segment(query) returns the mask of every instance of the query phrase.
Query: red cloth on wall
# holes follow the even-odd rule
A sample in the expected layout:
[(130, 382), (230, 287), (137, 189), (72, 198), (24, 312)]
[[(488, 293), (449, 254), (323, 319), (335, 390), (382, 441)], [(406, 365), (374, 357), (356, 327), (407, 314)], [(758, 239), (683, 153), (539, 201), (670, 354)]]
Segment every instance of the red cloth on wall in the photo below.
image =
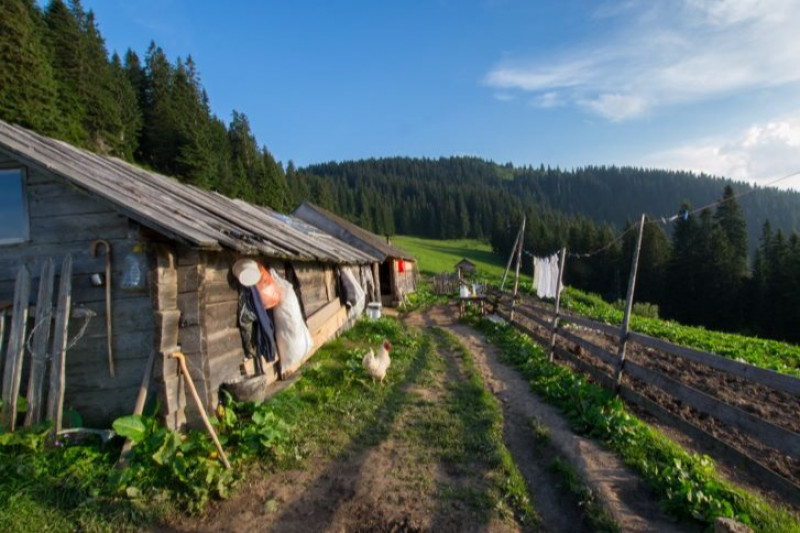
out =
[(398, 271), (399, 273), (403, 273), (405, 272), (405, 268), (404, 261), (403, 259), (399, 259), (398, 262)]

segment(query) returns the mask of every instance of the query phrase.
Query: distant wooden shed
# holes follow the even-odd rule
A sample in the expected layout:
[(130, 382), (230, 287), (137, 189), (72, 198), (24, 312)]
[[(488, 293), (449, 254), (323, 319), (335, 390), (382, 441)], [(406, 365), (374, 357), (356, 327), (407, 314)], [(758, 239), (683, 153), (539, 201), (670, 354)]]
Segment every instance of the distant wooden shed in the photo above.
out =
[(458, 262), (455, 266), (455, 270), (457, 273), (461, 273), (461, 275), (470, 274), (474, 273), (476, 270), (476, 265), (472, 262), (466, 259), (467, 258), (462, 258), (462, 260)]
[[(0, 221), (12, 229), (0, 233), (0, 300), (12, 300), (15, 273), (23, 263), (36, 277), (41, 263), (50, 257), (58, 261), (70, 253), (74, 261), (72, 302), (97, 312), (84, 335), (67, 353), (65, 405), (79, 412), (86, 425), (103, 426), (132, 410), (149, 355), (155, 350), (154, 381), (163, 418), (170, 427), (179, 428), (198, 419), (174, 360), (167, 355), (179, 345), (207, 410), (217, 407), (220, 385), (243, 379), (244, 350), (237, 321), (239, 287), (230, 267), (241, 257), (253, 257), (293, 283), (315, 344), (311, 353), (351, 322), (340, 298), (339, 273), (349, 267), (366, 287), (373, 257), (296, 218), (182, 183), (115, 158), (105, 157), (0, 121)], [(105, 319), (105, 289), (91, 284), (91, 275), (104, 272), (105, 257), (92, 255), (92, 242), (104, 239), (111, 245), (111, 316), (116, 377), (109, 376)], [(143, 266), (143, 282), (132, 288), (122, 288), (122, 281), (132, 263)], [(275, 364), (267, 367), (266, 382), (274, 382), (280, 377)], [(70, 338), (79, 324), (70, 321)]]
[(416, 291), (416, 287), (418, 271), (416, 259), (405, 251), (393, 245), (383, 238), (318, 206), (306, 201), (294, 210), (292, 214), (373, 257), (375, 262), (373, 267), (379, 280), (379, 295), (374, 295), (375, 301), (379, 298), (383, 305), (394, 306), (403, 301), (406, 295)]

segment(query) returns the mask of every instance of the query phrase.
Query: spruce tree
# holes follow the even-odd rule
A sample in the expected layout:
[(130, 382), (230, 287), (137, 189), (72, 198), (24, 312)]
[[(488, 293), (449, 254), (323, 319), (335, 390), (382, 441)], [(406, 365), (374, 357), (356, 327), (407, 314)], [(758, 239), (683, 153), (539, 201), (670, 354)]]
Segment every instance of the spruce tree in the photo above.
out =
[(45, 11), (45, 21), (47, 25), (47, 36), (46, 41), (50, 54), (57, 86), (58, 97), (57, 102), (58, 111), (63, 118), (61, 136), (64, 140), (82, 147), (90, 147), (89, 136), (84, 124), (86, 113), (85, 104), (89, 81), (86, 75), (86, 64), (84, 39), (79, 22), (62, 0), (52, 0)]
[(0, 33), (3, 43), (0, 47), (0, 116), (4, 120), (30, 128), (47, 135), (59, 136), (62, 131), (61, 116), (56, 107), (57, 95), (57, 88), (47, 49), (43, 43), (43, 26), (40, 13), (32, 0), (0, 0)]

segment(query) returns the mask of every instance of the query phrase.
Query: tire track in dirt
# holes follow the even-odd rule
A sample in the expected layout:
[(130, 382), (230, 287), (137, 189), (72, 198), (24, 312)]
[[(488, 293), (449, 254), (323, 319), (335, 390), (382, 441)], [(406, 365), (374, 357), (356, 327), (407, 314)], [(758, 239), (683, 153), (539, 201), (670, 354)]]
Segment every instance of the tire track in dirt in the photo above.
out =
[(597, 495), (623, 530), (627, 532), (672, 532), (703, 531), (697, 524), (678, 522), (661, 511), (648, 488), (617, 456), (603, 449), (595, 442), (572, 433), (568, 424), (555, 409), (539, 400), (523, 377), (499, 360), (499, 351), (473, 329), (457, 322), (455, 306), (431, 308), (423, 314), (413, 314), (405, 319), (407, 323), (418, 327), (435, 326), (451, 331), (469, 350), (487, 386), (502, 403), (506, 444), (528, 485), (535, 507), (541, 516), (545, 531), (575, 531), (588, 530), (578, 517), (583, 516), (574, 504), (566, 504), (563, 492), (555, 487), (558, 483), (547, 467), (553, 456), (535, 457), (536, 442), (530, 422), (537, 421), (549, 429), (551, 446), (573, 466)]

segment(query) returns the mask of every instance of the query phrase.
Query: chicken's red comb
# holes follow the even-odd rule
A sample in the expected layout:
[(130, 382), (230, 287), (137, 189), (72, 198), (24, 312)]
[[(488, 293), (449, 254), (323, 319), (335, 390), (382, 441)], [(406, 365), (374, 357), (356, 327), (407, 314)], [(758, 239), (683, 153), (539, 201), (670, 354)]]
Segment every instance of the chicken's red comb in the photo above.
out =
[(383, 345), (387, 350), (391, 350), (391, 344), (388, 339), (385, 339)]

